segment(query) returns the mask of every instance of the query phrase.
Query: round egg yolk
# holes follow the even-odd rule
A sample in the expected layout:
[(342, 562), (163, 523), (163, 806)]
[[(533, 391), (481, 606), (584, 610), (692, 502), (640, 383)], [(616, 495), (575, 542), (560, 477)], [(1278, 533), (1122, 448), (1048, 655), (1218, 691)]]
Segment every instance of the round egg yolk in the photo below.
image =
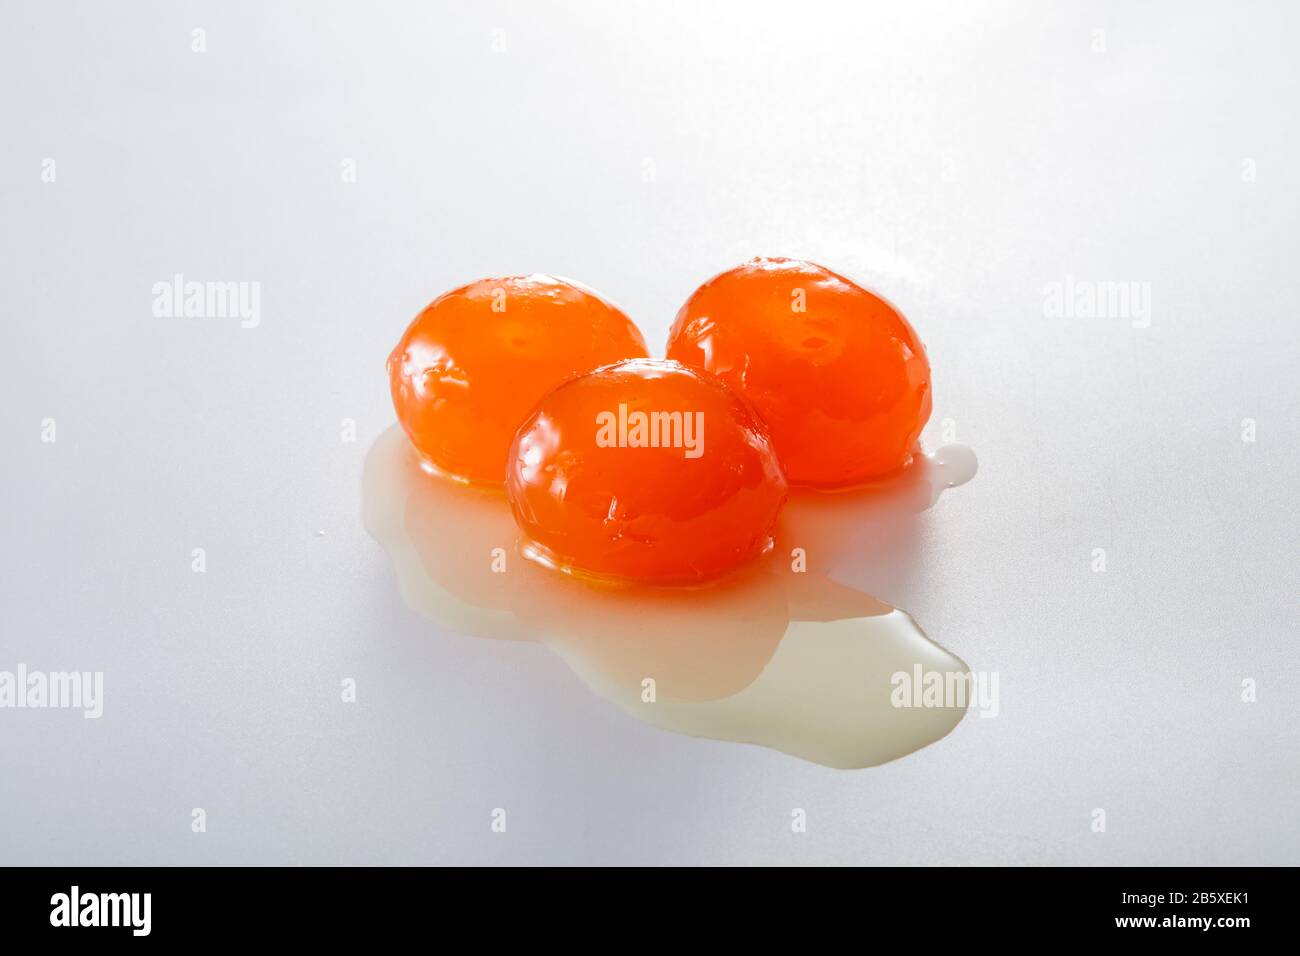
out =
[(506, 487), (515, 519), (526, 539), (525, 552), (544, 563), (584, 576), (662, 584), (694, 584), (723, 574), (769, 548), (776, 520), (786, 498), (787, 485), (766, 431), (749, 404), (714, 377), (671, 361), (639, 359), (620, 362), (568, 381), (546, 396), (521, 426), (510, 451)]
[(638, 329), (622, 311), (593, 291), (568, 280), (539, 274), (477, 281), (438, 297), (414, 319), (387, 361), (390, 384), (398, 420), (422, 457), (446, 475), (466, 481), (502, 483), (509, 447), (518, 426), (541, 397), (568, 377), (623, 359), (647, 355), (646, 346)]
[(714, 373), (746, 396), (766, 423), (790, 484), (828, 488), (861, 484), (908, 464), (931, 411), (930, 368), (923, 346), (907, 320), (886, 301), (822, 266), (799, 260), (757, 258), (703, 283), (679, 311), (670, 333), (667, 357)]

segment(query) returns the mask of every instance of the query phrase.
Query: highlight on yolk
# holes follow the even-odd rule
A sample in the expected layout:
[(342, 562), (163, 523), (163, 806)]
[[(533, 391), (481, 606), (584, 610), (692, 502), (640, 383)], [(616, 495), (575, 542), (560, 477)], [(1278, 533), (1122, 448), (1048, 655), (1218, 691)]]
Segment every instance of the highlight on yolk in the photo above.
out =
[(697, 583), (719, 576), (770, 548), (775, 522), (788, 494), (786, 482), (765, 428), (750, 406), (736, 393), (712, 376), (670, 361), (637, 359), (617, 363), (568, 381), (546, 396), (519, 429), (510, 452), (506, 488), (516, 521), (527, 540), (526, 554), (542, 562), (582, 576), (663, 584)]
[(759, 257), (702, 284), (679, 311), (669, 336), (667, 357), (714, 373), (746, 396), (766, 423), (790, 484), (829, 488), (860, 484), (908, 465), (931, 410), (930, 368), (923, 346), (907, 320), (886, 301), (824, 267), (806, 261)]
[(481, 280), (439, 296), (414, 319), (387, 361), (391, 390), (399, 422), (423, 458), (449, 477), (476, 482), (503, 482), (510, 443), (520, 423), (543, 395), (566, 378), (623, 359), (647, 355), (643, 335), (625, 314), (594, 291), (572, 281), (541, 274)]

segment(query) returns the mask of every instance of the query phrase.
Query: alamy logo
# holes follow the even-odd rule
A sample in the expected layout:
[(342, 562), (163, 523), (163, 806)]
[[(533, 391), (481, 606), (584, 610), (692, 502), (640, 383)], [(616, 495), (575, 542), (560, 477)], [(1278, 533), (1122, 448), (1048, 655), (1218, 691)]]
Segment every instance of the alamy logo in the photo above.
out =
[(1129, 319), (1133, 328), (1144, 329), (1151, 325), (1152, 293), (1150, 282), (1125, 281), (1100, 281), (1080, 280), (1068, 274), (1064, 282), (1054, 281), (1047, 283), (1044, 289), (1043, 309), (1045, 318)]
[(704, 453), (704, 412), (666, 411), (647, 412), (639, 410), (630, 411), (625, 403), (620, 403), (617, 412), (601, 411), (596, 415), (595, 422), (597, 426), (596, 442), (599, 447), (640, 448), (683, 448), (685, 458), (698, 458)]
[(152, 312), (157, 318), (216, 318), (239, 319), (242, 328), (256, 328), (260, 323), (260, 283), (245, 281), (203, 282), (186, 280), (183, 274), (178, 273), (169, 281), (156, 281), (152, 288), (153, 301)]
[(151, 929), (151, 893), (81, 893), (78, 885), (73, 885), (68, 893), (57, 893), (51, 897), (50, 925), (56, 927), (130, 927), (134, 936), (149, 936)]
[(996, 717), (1001, 709), (998, 700), (999, 676), (997, 672), (925, 671), (920, 663), (914, 665), (912, 672), (898, 671), (891, 676), (891, 705), (896, 708), (952, 708), (965, 709), (972, 704), (978, 709), (981, 717)]
[(19, 663), (16, 672), (0, 671), (0, 708), (30, 709), (81, 709), (85, 719), (97, 719), (103, 714), (103, 672), (54, 672), (28, 671), (26, 665)]

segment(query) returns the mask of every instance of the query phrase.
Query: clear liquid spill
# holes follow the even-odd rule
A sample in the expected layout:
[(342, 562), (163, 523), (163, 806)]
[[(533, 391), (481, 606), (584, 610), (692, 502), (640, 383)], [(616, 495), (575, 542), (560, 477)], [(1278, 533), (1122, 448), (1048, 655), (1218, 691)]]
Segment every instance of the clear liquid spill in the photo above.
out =
[(507, 502), (502, 493), (451, 483), (426, 473), (399, 427), (393, 426), (368, 453), (362, 482), (365, 526), (391, 556), (407, 605), (441, 626), (480, 638), (540, 641), (561, 657), (592, 691), (640, 721), (683, 734), (757, 744), (835, 768), (863, 768), (901, 757), (944, 737), (963, 717), (967, 702), (945, 706), (897, 706), (896, 674), (967, 675), (966, 664), (927, 638), (908, 614), (824, 576), (830, 564), (865, 533), (880, 564), (865, 567), (869, 577), (895, 567), (909, 518), (931, 506), (944, 489), (969, 481), (977, 468), (973, 451), (952, 445), (922, 457), (889, 481), (851, 492), (792, 494), (770, 555), (712, 587), (698, 589), (597, 586), (525, 560)]

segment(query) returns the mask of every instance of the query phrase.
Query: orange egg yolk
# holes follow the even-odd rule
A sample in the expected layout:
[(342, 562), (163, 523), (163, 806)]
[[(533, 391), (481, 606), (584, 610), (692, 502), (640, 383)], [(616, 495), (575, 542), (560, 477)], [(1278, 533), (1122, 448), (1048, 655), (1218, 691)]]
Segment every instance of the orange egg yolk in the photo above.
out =
[(446, 475), (466, 481), (500, 484), (504, 478), (509, 447), (519, 425), (542, 396), (568, 377), (623, 359), (647, 355), (641, 332), (623, 312), (595, 292), (571, 281), (543, 275), (480, 280), (438, 297), (414, 319), (387, 361), (391, 390), (399, 422), (424, 459)]
[(740, 396), (712, 376), (670, 361), (641, 359), (618, 363), (567, 381), (544, 398), (520, 428), (510, 451), (506, 487), (515, 519), (527, 540), (526, 553), (542, 562), (583, 576), (664, 584), (694, 583), (716, 577), (769, 549), (775, 523), (787, 495), (786, 482), (763, 424)]
[(923, 346), (907, 320), (886, 301), (826, 268), (808, 262), (784, 259), (755, 259), (705, 282), (682, 307), (670, 332), (667, 357), (713, 373), (744, 394), (767, 425), (790, 484), (828, 488), (858, 485), (908, 464), (931, 411), (930, 368)]

